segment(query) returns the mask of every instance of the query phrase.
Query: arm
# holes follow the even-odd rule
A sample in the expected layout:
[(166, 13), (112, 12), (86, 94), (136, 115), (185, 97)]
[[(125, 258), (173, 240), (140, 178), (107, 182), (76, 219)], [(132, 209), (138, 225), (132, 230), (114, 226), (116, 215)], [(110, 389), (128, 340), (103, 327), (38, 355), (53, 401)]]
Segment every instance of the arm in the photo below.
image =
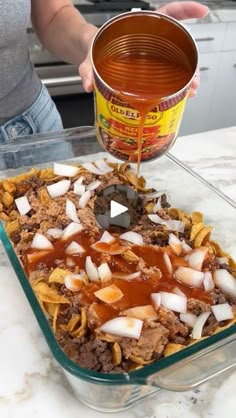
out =
[(56, 56), (62, 60), (68, 62), (78, 65), (86, 58), (92, 40), (97, 30), (95, 26), (88, 24), (79, 12), (74, 8), (71, 0), (31, 0), (32, 8), (32, 20), (33, 26), (40, 40), (45, 47)]

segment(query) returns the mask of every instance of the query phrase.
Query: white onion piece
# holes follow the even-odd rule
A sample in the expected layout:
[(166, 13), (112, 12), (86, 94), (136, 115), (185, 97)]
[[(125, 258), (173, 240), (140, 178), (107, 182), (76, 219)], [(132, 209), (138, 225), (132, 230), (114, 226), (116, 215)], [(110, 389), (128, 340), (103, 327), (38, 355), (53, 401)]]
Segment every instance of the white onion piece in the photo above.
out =
[(149, 319), (150, 320), (154, 320), (158, 319), (158, 316), (152, 305), (146, 305), (142, 306), (138, 306), (131, 308), (127, 309), (122, 313), (130, 317), (139, 318), (137, 319), (145, 320)]
[(183, 222), (176, 220), (168, 219), (170, 220), (165, 220), (160, 217), (156, 214), (152, 214), (148, 215), (148, 217), (151, 221), (157, 224), (159, 224), (167, 226), (167, 228), (173, 231), (184, 232), (184, 226)]
[(91, 281), (97, 282), (100, 281), (99, 276), (99, 274), (97, 268), (93, 262), (90, 256), (87, 256), (86, 259), (85, 264), (85, 268), (87, 275)]
[(102, 282), (104, 282), (108, 281), (112, 279), (112, 273), (110, 269), (108, 264), (106, 263), (102, 263), (98, 268), (98, 273), (100, 278)]
[(81, 245), (74, 241), (72, 241), (65, 250), (65, 253), (70, 255), (81, 254), (85, 252), (85, 250)]
[(151, 296), (152, 301), (155, 307), (158, 308), (161, 306), (161, 293), (152, 293)]
[(25, 215), (31, 210), (31, 206), (27, 197), (25, 196), (23, 196), (16, 199), (15, 198), (15, 203), (20, 214), (21, 216)]
[(83, 226), (80, 224), (73, 222), (69, 223), (63, 232), (62, 239), (65, 240), (74, 235), (82, 231), (83, 230)]
[(58, 228), (50, 228), (47, 230), (47, 234), (51, 236), (56, 239), (60, 239), (62, 237), (63, 231), (62, 229)]
[(31, 244), (31, 248), (40, 249), (40, 250), (53, 249), (53, 246), (51, 242), (43, 235), (39, 233), (36, 233), (33, 239)]
[(204, 247), (201, 247), (194, 249), (191, 253), (186, 256), (189, 267), (193, 268), (193, 269), (201, 271), (203, 262), (208, 252), (208, 248)]
[(74, 260), (70, 257), (67, 257), (66, 259), (66, 263), (67, 267), (74, 267), (76, 264)]
[(162, 291), (160, 292), (161, 296), (161, 306), (162, 306), (167, 309), (169, 309), (175, 312), (184, 313), (186, 313), (187, 309), (187, 300), (186, 296), (182, 296), (168, 292), (164, 292)]
[(183, 248), (182, 243), (174, 234), (170, 233), (169, 236), (168, 242), (170, 246), (174, 252), (175, 254), (179, 256), (182, 252)]
[(55, 183), (48, 186), (47, 185), (47, 190), (49, 194), (52, 198), (55, 198), (63, 195), (67, 193), (70, 187), (71, 183), (71, 181), (69, 180), (62, 180), (60, 181)]
[(191, 335), (193, 339), (199, 339), (203, 336), (202, 335), (203, 328), (206, 322), (210, 315), (210, 312), (204, 312), (198, 317), (195, 323), (192, 331), (192, 335)]
[(137, 271), (139, 272), (136, 272), (129, 274), (122, 272), (113, 272), (112, 277), (115, 279), (128, 280), (132, 280), (136, 279), (141, 276), (141, 271)]
[(124, 295), (120, 288), (114, 284), (112, 284), (112, 285), (104, 287), (94, 292), (94, 295), (99, 299), (104, 302), (108, 304), (114, 303), (118, 301), (123, 298)]
[(94, 174), (99, 175), (104, 175), (105, 173), (100, 170), (96, 167), (95, 166), (94, 164), (87, 162), (89, 163), (84, 163), (83, 166), (85, 169)]
[(150, 198), (152, 199), (160, 197), (164, 194), (168, 195), (166, 194), (168, 193), (164, 190), (159, 190), (161, 191), (156, 191), (144, 194), (143, 195), (144, 199), (146, 196), (146, 198)]
[(187, 313), (181, 313), (180, 316), (180, 320), (189, 326), (193, 328), (197, 320), (197, 316), (196, 315), (189, 312), (185, 312)]
[(154, 206), (152, 212), (155, 213), (159, 210), (162, 209), (161, 201), (160, 197)]
[(67, 165), (59, 163), (54, 163), (54, 174), (61, 176), (70, 177), (74, 177), (79, 172), (79, 168), (71, 165)]
[(177, 287), (176, 287), (171, 291), (174, 293), (181, 296), (185, 297), (187, 296), (183, 293), (185, 292), (183, 292)]
[(142, 235), (141, 235), (137, 233), (132, 231), (128, 231), (120, 235), (120, 239), (122, 239), (137, 245), (143, 245), (143, 239)]
[(184, 253), (189, 253), (187, 252), (192, 251), (192, 248), (184, 241), (186, 240), (183, 240), (181, 241)]
[(83, 285), (83, 280), (82, 276), (78, 274), (72, 274), (74, 273), (67, 275), (64, 280), (64, 284), (66, 288), (73, 292), (80, 291)]
[(229, 259), (226, 257), (217, 257), (217, 261), (221, 264), (228, 264), (229, 263)]
[(71, 220), (76, 223), (80, 223), (80, 221), (78, 217), (75, 205), (71, 200), (67, 199), (66, 202), (66, 214), (70, 220)]
[(86, 189), (92, 191), (93, 191), (101, 185), (101, 181), (97, 180), (93, 182), (86, 186)]
[(165, 252), (164, 252), (163, 256), (165, 263), (167, 269), (169, 274), (172, 274), (173, 273), (173, 269), (169, 255)]
[(212, 273), (209, 271), (208, 271), (204, 273), (203, 286), (206, 292), (208, 292), (212, 290), (213, 288), (214, 290), (215, 284), (212, 277)]
[(73, 183), (76, 184), (82, 184), (84, 180), (84, 178), (85, 177), (81, 176)]
[(142, 329), (143, 323), (143, 321), (139, 319), (130, 317), (118, 317), (105, 322), (100, 328), (100, 330), (106, 333), (123, 337), (133, 338), (138, 340), (140, 337)]
[(103, 160), (96, 160), (95, 163), (96, 167), (104, 173), (108, 173), (113, 171), (113, 169), (107, 164), (105, 160), (101, 159)]
[(79, 202), (79, 207), (81, 208), (85, 208), (88, 202), (91, 197), (92, 193), (91, 195), (91, 191), (88, 190), (80, 197)]
[(75, 182), (74, 184), (74, 188), (73, 191), (76, 195), (81, 196), (85, 193), (86, 189), (85, 185), (78, 183)]
[(219, 287), (222, 291), (231, 296), (236, 297), (236, 280), (227, 270), (223, 269), (218, 269), (213, 272), (213, 278), (217, 287)]
[(204, 277), (204, 273), (190, 268), (188, 267), (180, 266), (176, 269), (175, 273), (175, 277), (180, 281), (186, 285), (190, 287), (198, 287), (198, 288), (202, 286), (202, 284)]
[(115, 237), (110, 234), (109, 232), (105, 231), (104, 232), (99, 241), (100, 242), (105, 242), (109, 244), (114, 242), (115, 241)]
[(221, 304), (215, 305), (211, 307), (214, 315), (216, 319), (218, 322), (227, 320), (235, 318), (234, 317), (233, 312), (231, 307), (228, 303), (225, 303)]

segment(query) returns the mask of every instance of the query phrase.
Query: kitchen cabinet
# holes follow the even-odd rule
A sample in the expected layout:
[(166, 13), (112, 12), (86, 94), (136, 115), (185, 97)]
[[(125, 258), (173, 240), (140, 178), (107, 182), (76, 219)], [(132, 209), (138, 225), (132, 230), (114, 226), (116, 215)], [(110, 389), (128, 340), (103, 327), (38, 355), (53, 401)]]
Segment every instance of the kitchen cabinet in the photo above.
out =
[(215, 23), (195, 24), (190, 26), (189, 28), (197, 43), (199, 51), (199, 64), (201, 81), (199, 89), (196, 97), (188, 100), (185, 111), (179, 134), (186, 135), (235, 125), (236, 121), (236, 44), (236, 22), (228, 23)]

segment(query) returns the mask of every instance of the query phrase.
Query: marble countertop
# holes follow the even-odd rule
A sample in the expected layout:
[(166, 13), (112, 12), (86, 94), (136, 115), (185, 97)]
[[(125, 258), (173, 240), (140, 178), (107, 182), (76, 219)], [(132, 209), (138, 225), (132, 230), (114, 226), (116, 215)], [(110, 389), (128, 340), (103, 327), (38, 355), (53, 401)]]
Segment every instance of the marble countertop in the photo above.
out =
[[(235, 418), (236, 402), (235, 394), (236, 376), (236, 371), (231, 371), (190, 392), (180, 393), (161, 392), (157, 397), (145, 401), (124, 412), (116, 414), (105, 414), (93, 411), (80, 403), (74, 396), (66, 380), (52, 356), (13, 271), (3, 250), (0, 245), (0, 418), (7, 418), (74, 418), (82, 417), (93, 418), (107, 417), (128, 418), (187, 418), (220, 418), (224, 417)], [(172, 154), (179, 158), (236, 201), (236, 127), (226, 129), (198, 134), (179, 138), (172, 150)]]

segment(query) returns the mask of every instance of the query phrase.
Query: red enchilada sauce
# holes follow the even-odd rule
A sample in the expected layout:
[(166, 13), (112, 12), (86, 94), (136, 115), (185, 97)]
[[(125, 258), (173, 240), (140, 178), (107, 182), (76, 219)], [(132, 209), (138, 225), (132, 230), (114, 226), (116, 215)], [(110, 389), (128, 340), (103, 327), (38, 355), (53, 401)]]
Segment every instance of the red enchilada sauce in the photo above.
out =
[[(151, 293), (162, 291), (172, 292), (177, 287), (186, 294), (187, 297), (201, 300), (207, 303), (212, 302), (209, 294), (205, 292), (203, 288), (188, 288), (176, 280), (174, 276), (169, 274), (166, 268), (163, 258), (163, 252), (168, 250), (170, 253), (170, 249), (143, 245), (145, 246), (133, 246), (132, 251), (138, 256), (143, 259), (147, 268), (152, 267), (157, 267), (156, 271), (149, 275), (141, 274), (139, 278), (128, 281), (120, 279), (113, 279), (107, 284), (115, 284), (120, 288), (124, 295), (121, 300), (112, 304), (112, 307), (100, 301), (95, 297), (94, 292), (103, 287), (102, 283), (92, 282), (82, 288), (81, 293), (82, 300), (87, 304), (97, 302), (96, 309), (98, 317), (102, 323), (116, 316), (120, 312), (131, 307), (151, 304)], [(27, 250), (24, 256), (24, 261), (26, 272), (29, 273), (37, 270), (37, 265), (39, 264), (49, 269), (58, 267), (57, 260), (64, 262), (66, 267), (66, 259), (68, 256), (64, 251), (70, 242), (75, 241), (84, 247), (85, 252), (79, 255), (70, 256), (74, 262), (80, 269), (84, 269), (86, 256), (90, 255), (94, 263), (98, 265), (102, 263), (103, 254), (91, 248), (91, 238), (88, 233), (82, 232), (65, 241), (61, 240), (54, 243), (54, 249), (45, 254), (32, 260), (32, 255), (41, 254), (31, 249)], [(127, 263), (120, 255), (111, 255), (108, 263), (110, 268), (113, 273), (118, 271), (130, 274), (136, 271), (136, 264)], [(187, 265), (183, 257), (177, 257), (172, 253), (171, 258), (172, 264), (175, 265), (175, 258), (177, 264)], [(114, 245), (120, 245), (118, 239)], [(162, 270), (160, 274), (158, 269)]]

